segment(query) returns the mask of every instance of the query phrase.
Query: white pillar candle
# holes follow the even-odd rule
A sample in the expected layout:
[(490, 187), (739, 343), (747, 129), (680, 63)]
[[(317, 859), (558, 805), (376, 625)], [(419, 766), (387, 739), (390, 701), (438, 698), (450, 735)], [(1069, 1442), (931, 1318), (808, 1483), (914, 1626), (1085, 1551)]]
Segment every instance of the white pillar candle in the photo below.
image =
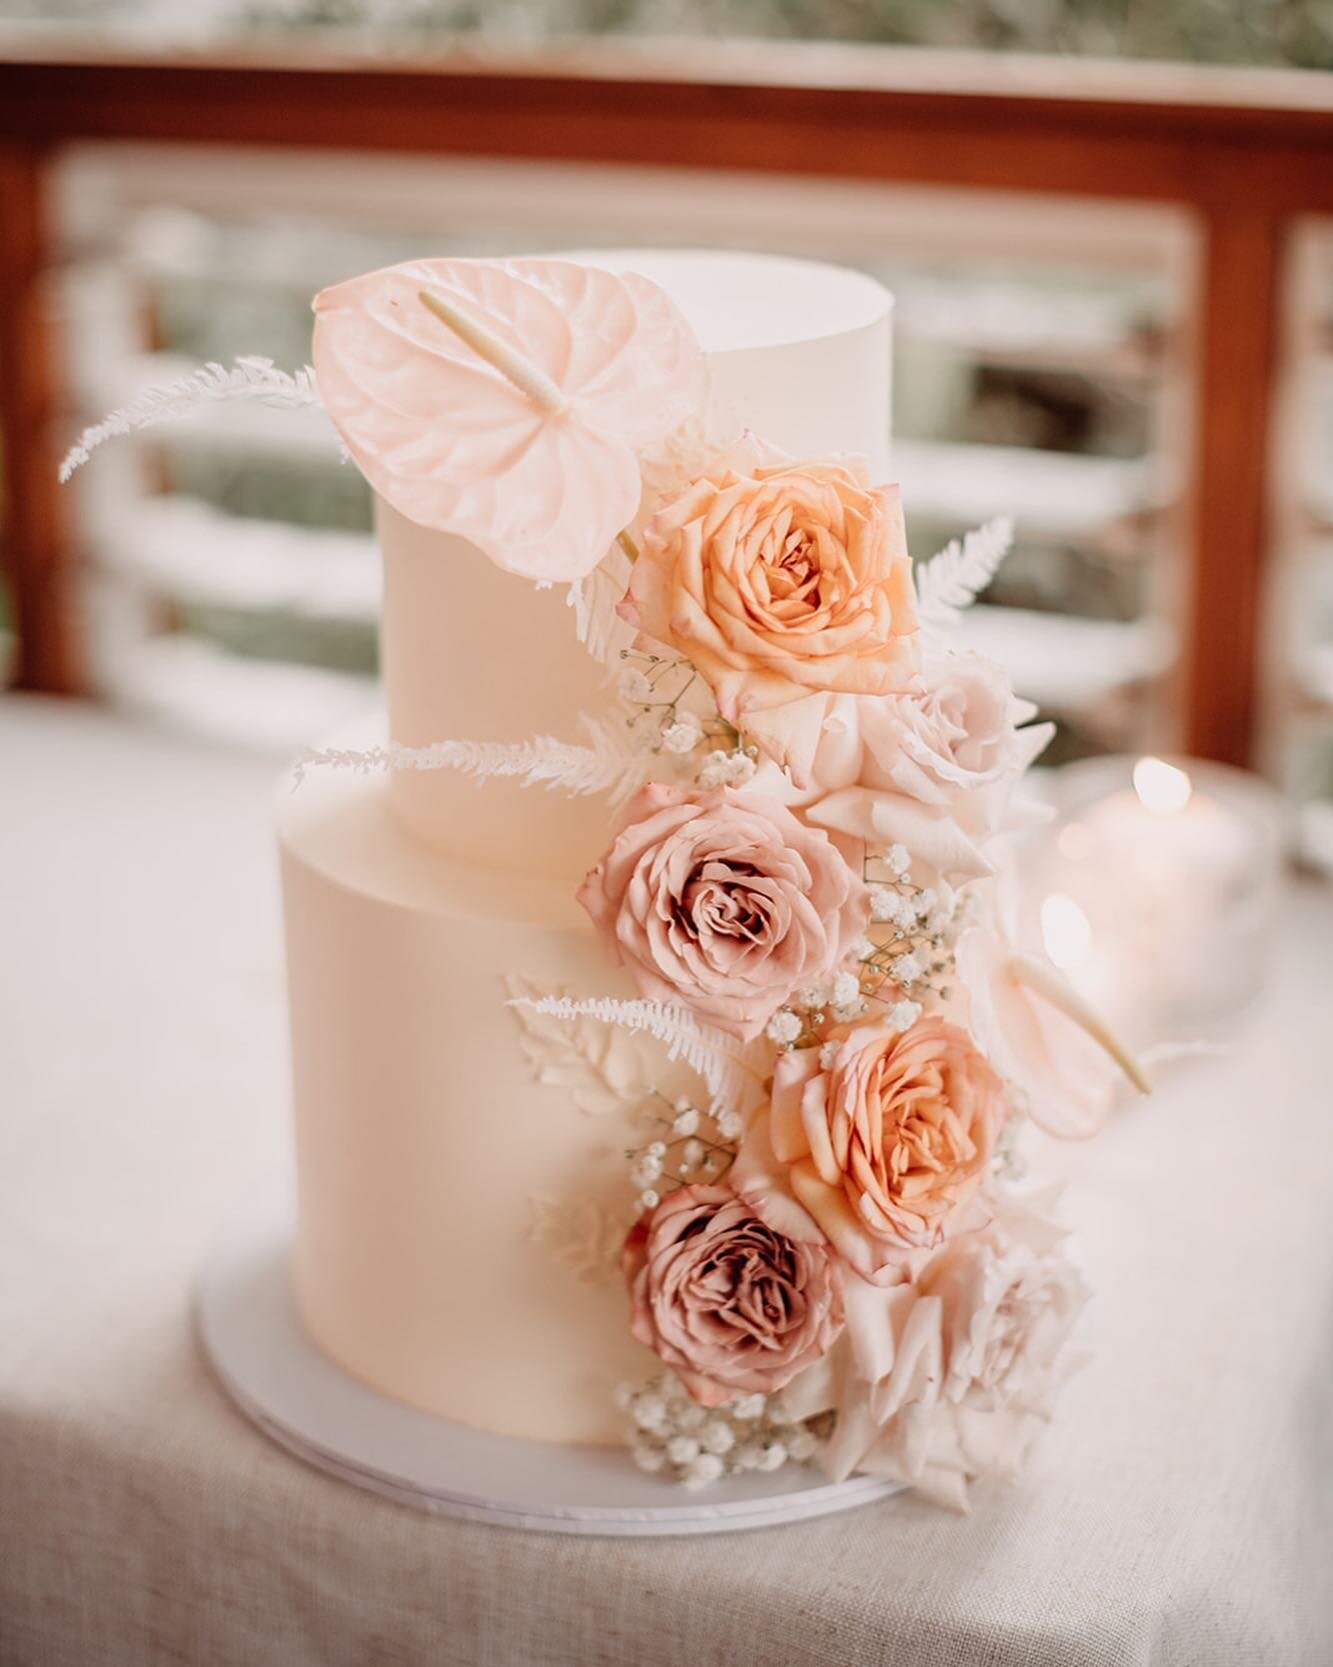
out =
[(1063, 772), (1056, 789), (1059, 805), (1056, 821), (1030, 851), (1025, 869), (1025, 903), (1029, 929), (1074, 982), (1137, 1042), (1216, 1026), (1243, 1008), (1262, 982), (1278, 878), (1281, 828), (1275, 795), (1254, 777), (1206, 761), (1094, 759)]

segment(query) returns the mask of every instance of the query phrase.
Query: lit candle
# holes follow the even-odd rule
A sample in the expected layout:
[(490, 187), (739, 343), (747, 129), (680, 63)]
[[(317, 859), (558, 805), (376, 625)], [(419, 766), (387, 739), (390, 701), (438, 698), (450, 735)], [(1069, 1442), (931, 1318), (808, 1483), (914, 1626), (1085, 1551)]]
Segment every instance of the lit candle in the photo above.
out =
[(1187, 768), (1155, 757), (1091, 760), (1064, 771), (1057, 785), (1064, 812), (1030, 855), (1027, 866), (1030, 915), (1049, 957), (1136, 1042), (1206, 1026), (1243, 1008), (1261, 978), (1277, 880), (1280, 843), (1274, 796), (1264, 785), (1240, 772), (1194, 760)]

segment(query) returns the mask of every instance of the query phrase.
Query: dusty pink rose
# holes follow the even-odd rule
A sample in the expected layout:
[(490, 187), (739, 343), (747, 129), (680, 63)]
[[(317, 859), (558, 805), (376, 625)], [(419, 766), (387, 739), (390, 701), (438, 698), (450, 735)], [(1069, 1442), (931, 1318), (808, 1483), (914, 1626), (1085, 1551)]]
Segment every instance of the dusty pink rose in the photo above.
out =
[(584, 882), (577, 896), (644, 996), (683, 1004), (701, 1019), (752, 1040), (797, 986), (820, 980), (839, 962), (863, 929), (869, 909), (865, 887), (822, 830), (805, 827), (779, 803), (764, 796), (721, 788), (694, 793), (650, 783), (631, 800), (612, 848)]
[(939, 1243), (948, 1232), (971, 1224), (968, 1211), (982, 1184), (1004, 1113), (1001, 1081), (964, 1032), (935, 1016), (927, 1016), (899, 1034), (874, 1025), (855, 1027), (830, 1045), (828, 1065), (820, 1063), (826, 1049), (794, 1050), (778, 1058), (766, 1131), (776, 1160), (788, 1165), (792, 1192), (851, 1266), (868, 1278), (903, 1276), (916, 1252)]
[(915, 598), (897, 487), (870, 487), (859, 459), (813, 462), (774, 461), (749, 437), (725, 454), (649, 522), (622, 611), (645, 635), (679, 653), (708, 681), (723, 715), (743, 731), (752, 716), (818, 690), (884, 695), (905, 687), (915, 670)]
[(705, 1406), (718, 1406), (747, 1393), (774, 1393), (827, 1351), (843, 1325), (841, 1281), (837, 1265), (814, 1225), (788, 1201), (757, 1202), (725, 1186), (685, 1186), (666, 1196), (649, 1218), (630, 1231), (621, 1260), (631, 1294), (633, 1335), (672, 1368), (693, 1397)]

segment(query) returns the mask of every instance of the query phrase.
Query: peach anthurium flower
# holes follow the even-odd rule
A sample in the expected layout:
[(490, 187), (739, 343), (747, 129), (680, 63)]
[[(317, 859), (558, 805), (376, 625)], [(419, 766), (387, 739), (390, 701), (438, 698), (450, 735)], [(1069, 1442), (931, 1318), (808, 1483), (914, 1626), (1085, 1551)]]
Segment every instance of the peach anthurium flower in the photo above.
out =
[(574, 261), (543, 257), (485, 261), (455, 258), (410, 261), (337, 284), (316, 296), (313, 354), (321, 399), (350, 453), (374, 489), (409, 521), (470, 540), (502, 568), (541, 582), (578, 580), (591, 572), (638, 510), (642, 489), (637, 451), (663, 441), (695, 409), (702, 356), (685, 318), (660, 288), (636, 273), (616, 274)]
[(979, 914), (960, 935), (954, 949), (957, 983), (966, 1003), (968, 1028), (987, 1058), (1021, 1096), (1024, 1110), (1041, 1129), (1059, 1139), (1082, 1139), (1093, 1135), (1105, 1124), (1114, 1104), (1115, 1068), (1106, 1049), (1064, 1011), (1015, 975), (1014, 886), (997, 883)]

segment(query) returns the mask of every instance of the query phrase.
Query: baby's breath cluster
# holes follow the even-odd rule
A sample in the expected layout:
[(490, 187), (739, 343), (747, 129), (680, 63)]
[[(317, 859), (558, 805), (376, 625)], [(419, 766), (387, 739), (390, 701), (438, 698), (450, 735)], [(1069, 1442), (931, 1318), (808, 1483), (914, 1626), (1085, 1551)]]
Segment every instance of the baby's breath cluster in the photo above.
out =
[[(871, 925), (861, 958), (863, 989), (870, 998), (900, 1008), (916, 1006), (912, 1019), (920, 1013), (919, 998), (929, 991), (947, 1000), (949, 991), (943, 981), (953, 974), (953, 942), (956, 935), (956, 912), (953, 894), (915, 884), (910, 877), (910, 858), (902, 845), (895, 845), (882, 855), (866, 859), (865, 875), (870, 897)], [(906, 1028), (899, 1013), (893, 1022), (894, 1028)]]
[(790, 1462), (804, 1463), (816, 1456), (828, 1432), (828, 1414), (806, 1421), (795, 1420), (783, 1406), (780, 1396), (748, 1395), (713, 1410), (699, 1405), (675, 1376), (668, 1371), (639, 1388), (624, 1383), (616, 1392), (617, 1405), (629, 1416), (633, 1429), (633, 1458), (642, 1470), (669, 1476), (689, 1487), (702, 1487), (727, 1477), (752, 1471), (772, 1473)]
[(741, 1116), (726, 1108), (713, 1115), (683, 1096), (673, 1102), (655, 1091), (643, 1112), (654, 1137), (641, 1147), (627, 1149), (625, 1154), (630, 1163), (630, 1180), (638, 1192), (637, 1205), (640, 1213), (651, 1211), (676, 1187), (691, 1184), (715, 1184), (725, 1176), (734, 1161), (743, 1126)]
[(864, 872), (871, 905), (869, 930), (851, 949), (846, 964), (827, 983), (798, 990), (771, 1018), (764, 1033), (769, 1041), (783, 1049), (833, 1046), (827, 1038), (830, 1026), (848, 1024), (873, 1013), (877, 1021), (900, 1032), (919, 1019), (928, 993), (947, 999), (949, 991), (943, 981), (953, 972), (953, 946), (960, 918), (953, 895), (915, 884), (910, 877), (910, 857), (903, 845), (867, 859)]
[(730, 748), (714, 748), (705, 755), (700, 764), (696, 778), (697, 784), (704, 788), (724, 787), (741, 788), (748, 784), (755, 774), (757, 767), (757, 749), (753, 746), (743, 747), (739, 743)]
[[(701, 715), (686, 699), (699, 687), (699, 676), (686, 661), (633, 650), (623, 650), (618, 693), (632, 711), (626, 722), (633, 733), (634, 750), (643, 754), (666, 754), (704, 785), (742, 785), (755, 771), (755, 759), (740, 747), (736, 730), (716, 715)], [(704, 773), (721, 771), (716, 782), (704, 782)], [(717, 759), (725, 760), (725, 767), (718, 766)]]
[(996, 1141), (992, 1164), (995, 1174), (1003, 1180), (1011, 1183), (1023, 1180), (1028, 1172), (1027, 1156), (1023, 1148), (1023, 1137), (1028, 1118), (1028, 1097), (1012, 1083), (1005, 1082), (1005, 1095), (1008, 1111)]
[(823, 984), (809, 986), (797, 991), (791, 1000), (774, 1014), (765, 1031), (768, 1040), (785, 1049), (812, 1046), (820, 1040), (824, 1027), (829, 1023), (849, 1023), (862, 1016), (867, 1008), (861, 968), (862, 949), (866, 955), (874, 954), (874, 946), (867, 941), (855, 947), (848, 965)]

